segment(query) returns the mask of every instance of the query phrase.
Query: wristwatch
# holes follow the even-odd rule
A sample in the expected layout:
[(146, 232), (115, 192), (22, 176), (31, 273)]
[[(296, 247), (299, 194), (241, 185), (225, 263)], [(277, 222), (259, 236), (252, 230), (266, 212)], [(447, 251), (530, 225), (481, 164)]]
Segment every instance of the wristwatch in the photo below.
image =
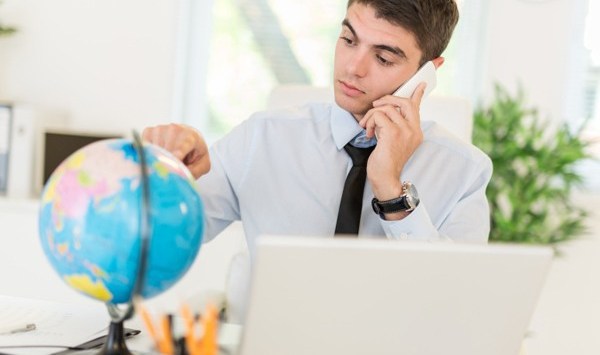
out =
[(384, 201), (380, 201), (376, 198), (372, 198), (372, 207), (375, 213), (376, 213), (383, 219), (385, 219), (384, 215), (387, 213), (402, 212), (400, 211), (411, 212), (418, 206), (420, 200), (415, 186), (408, 181), (402, 183), (402, 194), (400, 197)]

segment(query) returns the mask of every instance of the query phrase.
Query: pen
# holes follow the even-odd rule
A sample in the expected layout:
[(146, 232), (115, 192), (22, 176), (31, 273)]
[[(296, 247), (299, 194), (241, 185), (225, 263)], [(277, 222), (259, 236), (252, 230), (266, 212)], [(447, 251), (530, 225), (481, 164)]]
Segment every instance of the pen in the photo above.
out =
[(30, 323), (20, 326), (7, 327), (3, 329), (1, 327), (0, 329), (0, 335), (6, 335), (18, 333), (27, 332), (32, 331), (36, 329), (36, 327), (35, 323)]
[(191, 310), (187, 304), (183, 304), (181, 307), (181, 313), (184, 321), (185, 333), (185, 341), (186, 347), (191, 355), (198, 355), (196, 351), (196, 342), (194, 324), (194, 319)]

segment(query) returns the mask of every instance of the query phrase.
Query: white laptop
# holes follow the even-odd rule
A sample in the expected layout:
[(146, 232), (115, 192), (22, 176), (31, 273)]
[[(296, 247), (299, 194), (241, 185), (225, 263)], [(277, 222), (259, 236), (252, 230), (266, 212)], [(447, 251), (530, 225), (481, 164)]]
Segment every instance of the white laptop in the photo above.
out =
[(241, 355), (350, 355), (354, 354), (451, 355), (517, 355), (523, 339), (552, 259), (552, 252), (549, 248), (524, 246), (402, 242), (374, 239), (316, 238), (264, 237), (258, 241), (249, 305), (240, 350)]

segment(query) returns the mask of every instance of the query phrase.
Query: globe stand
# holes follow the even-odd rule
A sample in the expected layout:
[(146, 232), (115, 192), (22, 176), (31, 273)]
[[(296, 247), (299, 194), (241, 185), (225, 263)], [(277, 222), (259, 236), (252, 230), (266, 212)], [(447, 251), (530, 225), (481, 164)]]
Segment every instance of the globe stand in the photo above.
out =
[(107, 355), (132, 355), (127, 346), (125, 342), (124, 329), (124, 321), (116, 322), (111, 321), (108, 334), (107, 339), (102, 349), (98, 354)]
[(111, 304), (107, 304), (107, 309), (111, 317), (111, 322), (109, 328), (109, 332), (107, 336), (106, 341), (100, 351), (96, 355), (133, 355), (128, 349), (125, 341), (124, 322), (132, 317), (134, 313), (134, 309), (133, 302), (129, 302), (125, 307), (125, 309), (120, 309), (115, 305)]
[(140, 225), (141, 246), (139, 256), (140, 256), (136, 279), (131, 299), (122, 310), (116, 305), (107, 303), (106, 306), (111, 318), (111, 322), (109, 328), (109, 332), (103, 347), (96, 355), (132, 355), (125, 342), (124, 322), (132, 317), (135, 312), (134, 300), (141, 298), (145, 277), (148, 252), (150, 244), (151, 233), (150, 212), (150, 202), (149, 181), (146, 160), (142, 142), (138, 133), (133, 131), (134, 140), (133, 145), (138, 155), (140, 161), (142, 198), (140, 212)]

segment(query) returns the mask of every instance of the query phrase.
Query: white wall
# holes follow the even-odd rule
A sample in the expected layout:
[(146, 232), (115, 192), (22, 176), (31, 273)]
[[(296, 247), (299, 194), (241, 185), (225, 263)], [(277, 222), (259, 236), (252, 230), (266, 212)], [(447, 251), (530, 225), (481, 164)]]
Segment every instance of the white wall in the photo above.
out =
[(525, 91), (528, 103), (539, 108), (542, 117), (547, 117), (557, 120), (578, 120), (581, 108), (575, 100), (582, 97), (577, 93), (573, 93), (574, 88), (583, 78), (582, 70), (573, 77), (574, 67), (577, 63), (577, 57), (583, 49), (583, 37), (574, 39), (573, 32), (578, 31), (582, 33), (587, 0), (480, 0), (488, 1), (487, 30), (482, 78), (485, 97), (490, 97), (494, 82), (499, 81), (512, 92), (516, 92), (517, 84), (521, 83)]
[(0, 100), (24, 103), (44, 111), (59, 112), (67, 116), (70, 125), (74, 130), (124, 132), (156, 122), (161, 122), (170, 118), (172, 107), (171, 101), (174, 83), (178, 0), (52, 0), (6, 0), (0, 8), (0, 18), (4, 23), (18, 27), (19, 31), (15, 36), (0, 39)]

